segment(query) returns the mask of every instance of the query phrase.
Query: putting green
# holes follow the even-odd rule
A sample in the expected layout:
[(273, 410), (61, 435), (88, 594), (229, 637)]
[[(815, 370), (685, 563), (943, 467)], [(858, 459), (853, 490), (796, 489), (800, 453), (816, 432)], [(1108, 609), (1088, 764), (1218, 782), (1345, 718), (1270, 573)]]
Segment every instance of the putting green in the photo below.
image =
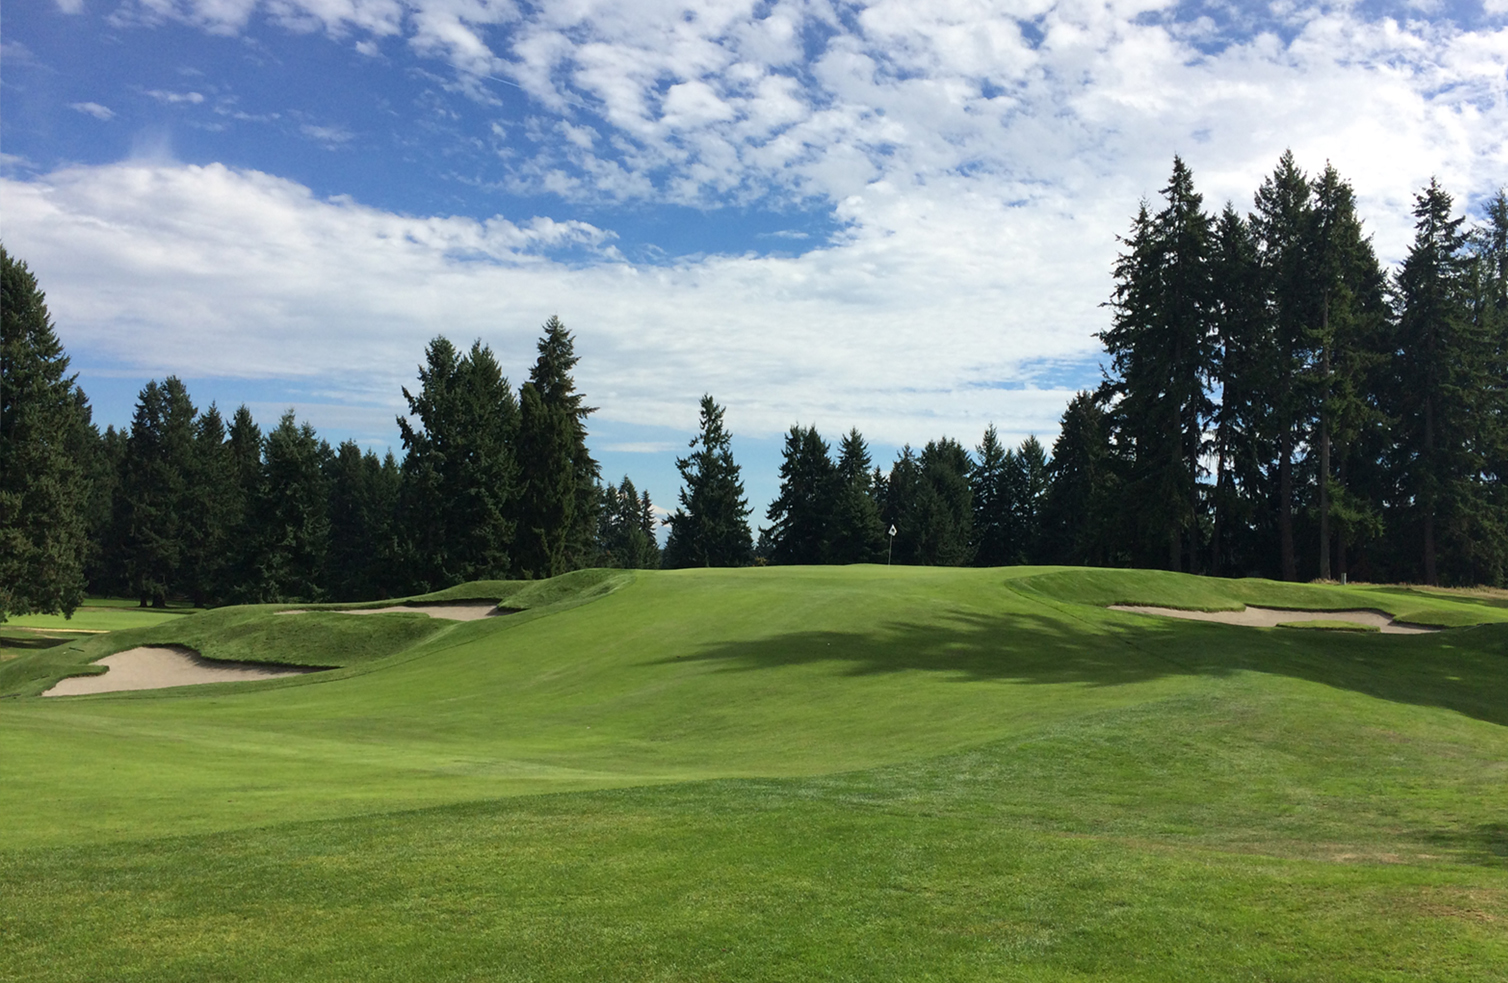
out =
[[(22, 903), (5, 905), (0, 928), (22, 943), (0, 956), (0, 977), (85, 978), (104, 965), (120, 978), (771, 978), (1175, 978), (1384, 979), (1392, 966), (1446, 979), (1453, 970), (1507, 971), (1508, 827), (1508, 605), (1394, 589), (1217, 581), (1138, 571), (844, 567), (585, 574), (515, 592), (517, 615), (447, 624), (417, 613), (277, 617), (271, 608), (219, 610), (0, 663), (1, 828), (0, 885)], [(137, 644), (188, 644), (210, 655), (344, 668), (285, 680), (42, 700), (29, 695), (90, 659)], [(1453, 629), (1420, 636), (1246, 629), (1108, 611), (1111, 603), (1218, 609), (1249, 603), (1312, 611), (1370, 609)]]

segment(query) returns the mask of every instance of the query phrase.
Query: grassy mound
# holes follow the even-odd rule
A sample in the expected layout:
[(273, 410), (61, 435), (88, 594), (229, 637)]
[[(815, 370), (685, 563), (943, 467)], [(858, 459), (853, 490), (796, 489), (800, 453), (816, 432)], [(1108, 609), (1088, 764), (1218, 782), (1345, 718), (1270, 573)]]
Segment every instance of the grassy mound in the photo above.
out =
[[(459, 624), (321, 682), (82, 699), (0, 701), (1, 850), (0, 979), (791, 979), (1276, 980), (1491, 979), (1508, 969), (1508, 623), (1471, 599), (1425, 598), (1468, 627), (1427, 635), (1239, 631), (1219, 624), (1132, 618), (1085, 601), (1119, 589), (1096, 572), (851, 568), (655, 571), (581, 605), (591, 587), (520, 615)], [(1357, 607), (1356, 590), (1305, 585), (1319, 600), (1307, 607), (1247, 584), (1265, 603), (1319, 610)], [(342, 624), (415, 625), (417, 615), (330, 616)], [(1171, 580), (1184, 602), (1227, 589)], [(1169, 605), (1173, 597), (1132, 595), (1118, 600)]]
[(1508, 606), (1494, 597), (1479, 597), (1424, 588), (1368, 585), (1348, 586), (1288, 583), (1255, 578), (1234, 579), (1212, 578), (1164, 571), (1076, 568), (1020, 577), (1011, 581), (1013, 587), (1045, 599), (1102, 607), (1116, 604), (1157, 606), (1199, 611), (1241, 610), (1247, 605), (1323, 612), (1365, 608), (1385, 613), (1402, 622), (1437, 627), (1460, 627), (1489, 622), (1508, 622)]
[(1317, 619), (1313, 620), (1281, 622), (1276, 626), (1281, 628), (1352, 632), (1363, 633), (1375, 633), (1381, 631), (1378, 626), (1365, 624), (1353, 621), (1339, 620)]
[[(585, 570), (548, 580), (528, 582), (480, 581), (433, 594), (361, 605), (299, 605), (307, 612), (294, 617), (276, 613), (293, 605), (241, 605), (201, 612), (188, 617), (178, 614), (151, 619), (143, 628), (132, 611), (106, 615), (121, 620), (123, 629), (101, 636), (76, 638), (70, 643), (35, 647), (45, 649), (0, 662), (0, 696), (39, 694), (67, 675), (92, 675), (104, 670), (91, 664), (109, 654), (142, 645), (184, 645), (208, 659), (352, 670), (411, 650), (420, 643), (455, 630), (457, 624), (416, 612), (394, 612), (358, 617), (336, 613), (342, 609), (479, 600), (507, 600), (507, 608), (516, 611), (554, 610), (602, 597), (633, 579), (624, 571)], [(281, 680), (257, 685), (280, 686), (290, 681)]]

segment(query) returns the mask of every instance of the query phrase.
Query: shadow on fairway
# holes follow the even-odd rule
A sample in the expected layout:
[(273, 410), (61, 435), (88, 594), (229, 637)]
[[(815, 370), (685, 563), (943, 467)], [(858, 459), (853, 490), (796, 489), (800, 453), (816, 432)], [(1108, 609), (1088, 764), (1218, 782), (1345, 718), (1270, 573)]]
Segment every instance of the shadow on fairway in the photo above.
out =
[(998, 680), (1029, 684), (1125, 685), (1175, 675), (1223, 675), (1242, 670), (1289, 676), (1398, 702), (1450, 709), (1493, 724), (1508, 725), (1508, 624), (1492, 624), (1422, 636), (1385, 636), (1255, 629), (1192, 622), (1172, 624), (1137, 618), (1138, 623), (1092, 622), (1030, 614), (988, 615), (956, 612), (925, 624), (897, 622), (877, 626), (873, 632), (808, 631), (710, 646), (690, 659), (725, 664), (730, 671), (749, 671), (820, 662), (844, 663), (853, 675), (915, 671), (949, 673), (962, 680)]

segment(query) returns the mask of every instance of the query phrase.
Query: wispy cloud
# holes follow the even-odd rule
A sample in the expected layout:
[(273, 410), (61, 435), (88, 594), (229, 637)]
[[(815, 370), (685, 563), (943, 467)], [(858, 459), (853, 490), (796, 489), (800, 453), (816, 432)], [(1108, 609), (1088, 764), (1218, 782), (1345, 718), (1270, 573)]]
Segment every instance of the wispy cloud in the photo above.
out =
[(176, 92), (165, 90), (154, 89), (145, 90), (144, 94), (164, 104), (202, 104), (205, 100), (205, 96), (201, 93), (196, 91), (184, 92)]
[(116, 113), (104, 105), (94, 102), (77, 102), (69, 104), (70, 108), (103, 121), (107, 121), (115, 117)]
[(329, 126), (309, 124), (302, 124), (299, 129), (305, 136), (329, 149), (341, 147), (351, 142), (355, 136), (354, 132), (343, 126), (337, 125)]

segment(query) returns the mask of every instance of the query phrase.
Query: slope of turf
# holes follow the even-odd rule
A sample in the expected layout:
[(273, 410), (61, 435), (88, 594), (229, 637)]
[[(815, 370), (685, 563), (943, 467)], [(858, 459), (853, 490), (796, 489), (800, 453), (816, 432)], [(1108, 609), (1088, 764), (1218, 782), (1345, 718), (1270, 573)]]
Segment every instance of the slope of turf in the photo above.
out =
[[(445, 629), (350, 670), (264, 686), (110, 697), (0, 700), (0, 891), (0, 976), (30, 979), (973, 979), (1112, 980), (1499, 978), (1508, 966), (1508, 631), (1500, 608), (1401, 592), (1358, 604), (1353, 589), (1317, 587), (1309, 605), (1289, 587), (1239, 581), (1240, 601), (1318, 610), (1417, 604), (1449, 619), (1498, 622), (1417, 636), (1238, 628), (1109, 612), (1085, 599), (1189, 606), (1229, 601), (1223, 584), (1134, 572), (943, 570), (860, 567), (647, 573), (609, 593)], [(406, 626), (416, 615), (287, 615)]]

